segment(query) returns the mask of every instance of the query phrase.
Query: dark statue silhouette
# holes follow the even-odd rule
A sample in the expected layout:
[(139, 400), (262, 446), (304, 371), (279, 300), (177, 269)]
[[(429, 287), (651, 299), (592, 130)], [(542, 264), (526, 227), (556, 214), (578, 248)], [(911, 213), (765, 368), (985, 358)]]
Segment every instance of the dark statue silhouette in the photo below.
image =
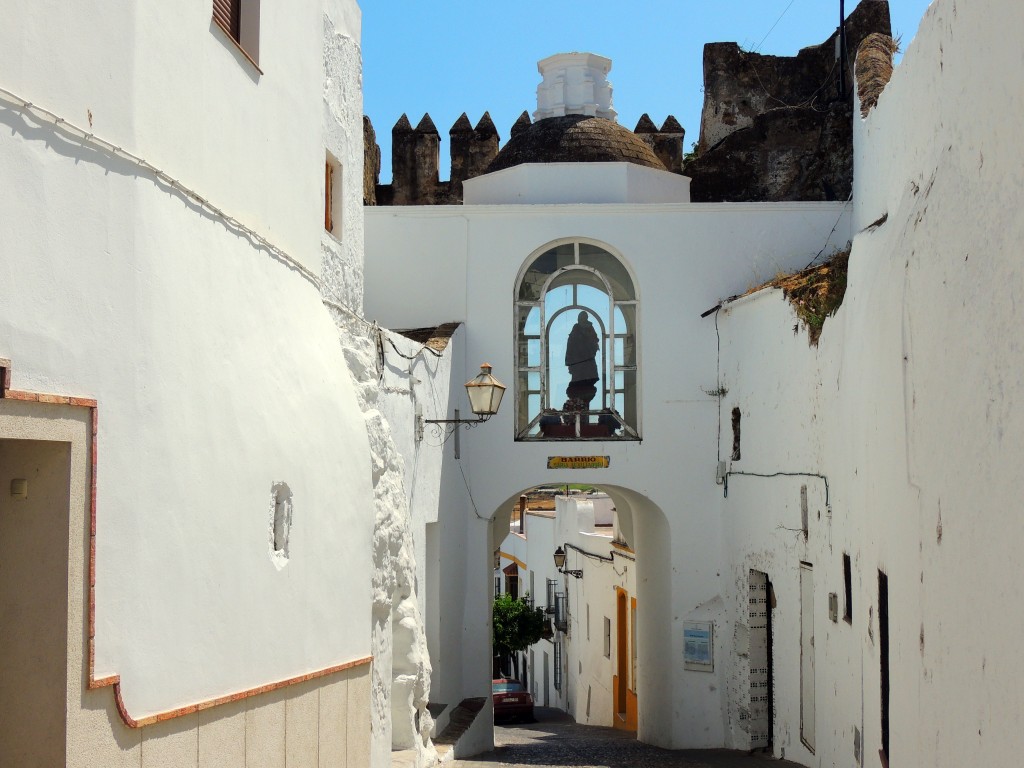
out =
[(570, 332), (567, 342), (565, 362), (570, 374), (570, 382), (566, 389), (567, 402), (564, 410), (590, 410), (590, 403), (597, 394), (596, 384), (600, 380), (596, 358), (599, 348), (599, 339), (594, 327), (585, 311), (581, 311), (578, 316), (578, 320)]

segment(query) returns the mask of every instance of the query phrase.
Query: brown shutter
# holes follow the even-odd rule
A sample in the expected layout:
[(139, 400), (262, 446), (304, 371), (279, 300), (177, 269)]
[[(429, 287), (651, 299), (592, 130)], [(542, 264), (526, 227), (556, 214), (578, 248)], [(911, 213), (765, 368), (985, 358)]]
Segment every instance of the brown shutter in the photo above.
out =
[(213, 20), (236, 41), (240, 41), (240, 10), (241, 0), (213, 0)]

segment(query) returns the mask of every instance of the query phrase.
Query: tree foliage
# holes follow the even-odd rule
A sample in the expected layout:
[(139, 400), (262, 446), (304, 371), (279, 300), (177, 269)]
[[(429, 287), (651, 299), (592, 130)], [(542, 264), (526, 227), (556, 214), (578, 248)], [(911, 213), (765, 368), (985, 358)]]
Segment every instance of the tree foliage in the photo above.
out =
[(524, 650), (541, 639), (545, 628), (546, 620), (543, 610), (539, 608), (533, 608), (523, 599), (514, 599), (507, 593), (496, 597), (493, 604), (492, 619), (494, 654), (503, 656)]

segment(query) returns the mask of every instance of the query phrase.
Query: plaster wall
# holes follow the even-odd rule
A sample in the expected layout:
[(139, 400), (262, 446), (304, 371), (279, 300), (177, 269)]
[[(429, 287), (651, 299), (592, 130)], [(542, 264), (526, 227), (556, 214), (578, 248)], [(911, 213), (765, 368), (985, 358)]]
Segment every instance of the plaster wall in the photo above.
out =
[[(612, 728), (615, 709), (613, 698), (613, 678), (618, 668), (616, 587), (622, 588), (631, 597), (636, 597), (635, 576), (635, 562), (617, 555), (610, 563), (586, 557), (571, 548), (567, 553), (566, 568), (583, 569), (583, 579), (560, 577), (568, 588), (570, 608), (570, 632), (566, 655), (570, 672), (572, 715), (577, 722)], [(577, 532), (567, 540), (586, 551), (608, 558), (614, 550), (608, 536)], [(611, 644), (609, 657), (604, 654), (604, 617), (611, 621)], [(637, 687), (630, 670), (628, 688), (633, 691)], [(630, 619), (627, 613), (627, 633)], [(589, 629), (587, 620), (589, 606)]]
[[(547, 652), (550, 664), (554, 663), (553, 642), (562, 643), (563, 682), (559, 689), (554, 688), (554, 669), (550, 669), (546, 696), (551, 705), (565, 709), (577, 722), (608, 727), (614, 724), (613, 677), (616, 673), (617, 646), (616, 623), (616, 587), (625, 590), (629, 597), (636, 597), (636, 570), (634, 558), (611, 546), (611, 532), (594, 532), (594, 505), (608, 506), (609, 499), (602, 495), (595, 502), (587, 496), (557, 496), (555, 516), (527, 514), (527, 534), (509, 533), (500, 552), (520, 559), (528, 568), (522, 569), (535, 583), (535, 605), (547, 606), (546, 583), (549, 578), (556, 582), (556, 592), (567, 595), (567, 632), (557, 632), (552, 640), (542, 640), (532, 647), (532, 664), (529, 668), (530, 689), (537, 703), (544, 702), (543, 654)], [(552, 556), (556, 547), (564, 547), (566, 554), (565, 569), (584, 571), (580, 579), (556, 571)], [(611, 621), (611, 639), (610, 656), (604, 656), (604, 617)], [(630, 691), (638, 688), (630, 669)], [(502, 556), (502, 569), (511, 560)], [(600, 557), (586, 557), (580, 550)]]
[[(0, 197), (5, 227), (0, 239), (0, 355), (14, 360), (12, 388), (95, 398), (99, 403), (96, 676), (120, 675), (126, 711), (138, 719), (363, 658), (370, 654), (371, 474), (365, 424), (336, 326), (322, 302), (320, 284), (248, 238), (223, 218), (134, 165), (0, 100), (0, 119), (8, 129), (0, 146), (0, 175), (9, 180)], [(354, 2), (305, 2), (281, 17), (265, 4), (259, 76), (209, 20), (209, 6), (174, 10), (128, 7), (99, 17), (83, 8), (59, 10), (50, 3), (24, 8), (0, 35), (1, 86), (43, 106), (146, 158), (269, 240), (315, 274), (323, 258), (338, 258), (342, 283), (360, 269), (361, 207), (349, 201), (337, 239), (346, 253), (325, 248), (322, 222), (325, 143), (345, 167), (361, 168), (361, 111), (358, 99), (358, 8)], [(288, 559), (272, 557), (272, 483), (286, 481), (294, 497)], [(75, 738), (130, 742), (133, 734), (104, 717), (90, 723), (100, 731)], [(362, 700), (333, 712), (365, 713), (370, 691), (358, 688)], [(155, 728), (183, 744), (192, 725)], [(306, 703), (283, 703), (295, 720), (314, 712)], [(345, 72), (341, 82), (322, 88), (329, 69)], [(91, 700), (112, 695), (106, 689), (86, 694)], [(81, 670), (70, 678), (79, 691)]]
[(450, 636), (455, 625), (461, 633), (462, 615), (452, 620), (449, 611), (461, 614), (462, 561), (459, 557), (466, 507), (465, 492), (458, 493), (459, 471), (454, 452), (456, 438), (450, 426), (425, 424), (428, 419), (452, 419), (454, 408), (461, 406), (463, 419), (469, 416), (467, 403), (459, 401), (463, 394), (462, 383), (453, 376), (453, 368), (461, 370), (465, 331), (461, 326), (452, 334), (444, 350), (434, 350), (389, 330), (381, 340), (384, 364), (381, 379), (380, 411), (389, 425), (394, 446), (403, 463), (415, 573), (416, 595), (431, 660), (431, 701), (457, 704), (461, 699), (461, 669), (451, 667), (461, 664)]
[[(719, 300), (781, 270), (803, 266), (824, 247), (845, 245), (849, 222), (842, 204), (731, 205), (595, 205), (465, 206), (458, 208), (367, 210), (366, 315), (392, 327), (415, 327), (452, 319), (466, 320), (466, 379), (483, 359), (495, 364), (495, 374), (511, 385), (513, 353), (512, 294), (519, 269), (532, 253), (560, 238), (580, 237), (603, 243), (620, 254), (636, 275), (641, 305), (640, 340), (642, 443), (598, 442), (576, 445), (514, 441), (513, 408), (504, 408), (484, 426), (463, 435), (463, 463), (472, 503), (482, 516), (505, 515), (504, 524), (495, 522), (496, 539), (473, 518), (467, 527), (464, 674), (485, 684), (491, 658), (485, 624), (491, 597), (492, 551), (508, 532), (507, 514), (523, 489), (546, 483), (589, 482), (608, 489), (624, 518), (622, 526), (640, 558), (639, 602), (663, 608), (640, 639), (641, 675), (641, 738), (666, 746), (717, 746), (724, 741), (725, 709), (721, 684), (712, 686), (682, 671), (682, 622), (697, 616), (717, 616), (722, 612), (721, 537), (718, 490), (713, 482), (717, 458), (713, 439), (718, 427), (717, 400), (704, 393), (717, 387), (717, 352), (712, 321), (699, 315)], [(608, 470), (546, 470), (547, 456), (582, 453), (610, 456)], [(658, 470), (664, 460), (687, 470), (671, 474)], [(461, 281), (439, 279), (465, 264)], [(406, 256), (414, 246), (422, 256), (411, 264)], [(676, 659), (667, 675), (663, 660)], [(645, 580), (643, 561), (652, 569)], [(451, 317), (462, 306), (465, 317)]]
[[(144, 7), (118, 0), (99, 14), (87, 6), (64, 8), (54, 3), (38, 3), (18, 12), (18, 21), (0, 30), (0, 86), (132, 151), (187, 184), (300, 260), (308, 268), (319, 273), (318, 233), (322, 215), (323, 142), (319, 128), (324, 64), (318, 38), (324, 13), (335, 20), (340, 33), (359, 41), (359, 10), (355, 0), (314, 0), (283, 8), (263, 2), (260, 11), (258, 69), (211, 19), (210, 3)], [(360, 156), (352, 171), (362, 168)]]
[(682, 203), (689, 202), (689, 178), (680, 175), (627, 163), (611, 162), (582, 164), (564, 163), (528, 163), (466, 180), (464, 184), (464, 204), (471, 205), (532, 204), (611, 204)]
[[(1016, 760), (1021, 703), (1016, 644), (1022, 628), (1016, 612), (1006, 610), (1006, 586), (1019, 580), (1020, 525), (1009, 511), (1020, 494), (1020, 375), (1024, 361), (1011, 329), (1019, 326), (1023, 278), (1016, 252), (1024, 230), (1019, 213), (1024, 190), (1015, 138), (991, 113), (1024, 116), (1019, 47), (1007, 30), (1019, 27), (1024, 13), (1015, 5), (994, 0), (969, 5), (936, 0), (875, 109), (856, 125), (855, 221), (857, 227), (844, 306), (827, 323), (817, 350), (799, 349), (789, 330), (797, 319), (777, 295), (760, 296), (721, 319), (724, 377), (738, 363), (728, 398), (736, 397), (744, 409), (744, 456), (803, 458), (829, 479), (831, 515), (812, 516), (807, 544), (765, 524), (794, 526), (799, 478), (731, 478), (726, 510), (736, 527), (726, 538), (748, 565), (784, 574), (779, 588), (776, 751), (807, 765), (847, 764), (855, 759), (854, 727), (861, 731), (861, 760), (870, 765), (882, 746), (877, 571), (885, 571), (889, 582), (890, 760), (892, 765), (953, 766), (968, 761), (998, 765)], [(794, 560), (814, 560), (818, 742), (814, 756), (794, 743), (792, 722), (800, 702), (792, 683), (794, 631), (788, 606), (794, 601)], [(841, 554), (846, 550), (853, 558), (853, 622), (830, 622), (819, 597), (842, 590)], [(723, 405), (723, 442), (730, 438)]]
[[(1024, 116), (1020, 46), (1011, 31), (1024, 24), (1024, 8), (995, 0), (970, 4), (935, 0), (875, 111), (857, 129), (868, 181), (894, 154), (908, 157), (878, 176), (890, 216), (886, 224), (857, 239), (862, 255), (853, 276), (873, 288), (870, 272), (891, 284), (883, 318), (852, 312), (845, 335), (879, 336), (876, 321), (885, 321), (887, 335), (900, 338), (888, 347), (862, 347), (847, 362), (884, 368), (899, 385), (888, 392), (902, 417), (903, 473), (875, 496), (863, 468), (881, 463), (880, 444), (869, 432), (855, 488), (874, 504), (866, 566), (889, 570), (891, 645), (898, 671), (893, 680), (891, 761), (949, 766), (969, 760), (993, 764), (1015, 760), (1019, 749), (1020, 676), (1016, 650), (1023, 617), (1006, 609), (1005, 588), (1019, 578), (1020, 519), (1009, 513), (1022, 490), (1018, 468), (1024, 448), (1020, 406), (1022, 353), (1012, 329), (1020, 326), (1024, 277), (1017, 251), (1024, 227), (1020, 213), (1024, 191), (1017, 138), (1007, 126)], [(1009, 123), (987, 120), (986, 110), (1008, 116)], [(876, 719), (869, 699), (865, 719)], [(857, 218), (873, 221), (866, 207)], [(917, 535), (898, 538), (906, 528)]]
[[(99, 443), (105, 470), (98, 478), (102, 520), (97, 553), (97, 672), (121, 675), (128, 709), (136, 718), (368, 655), (367, 638), (352, 630), (351, 617), (368, 616), (368, 594), (346, 587), (368, 561), (369, 525), (357, 511), (369, 502), (367, 453), (361, 442), (338, 443), (334, 436), (364, 431), (335, 330), (313, 286), (186, 207), (168, 204), (164, 192), (96, 165), (49, 157), (44, 146), (15, 137), (0, 148), (28, 189), (59, 186), (67, 205), (41, 210), (10, 188), (2, 206), (28, 237), (14, 236), (6, 252), (2, 323), (6, 356), (14, 360), (14, 388), (95, 397), (101, 404)], [(270, 558), (271, 485), (280, 479), (291, 486), (295, 506), (288, 566), (279, 570)], [(50, 210), (75, 211), (74, 259), (63, 246), (72, 225), (55, 222)], [(205, 671), (194, 668), (190, 659), (222, 653), (224, 661)], [(122, 228), (114, 211), (123, 202), (141, 215)], [(215, 592), (203, 588), (209, 582), (223, 585)]]
[[(720, 455), (727, 468), (726, 482), (721, 486), (727, 523), (724, 557), (732, 574), (725, 598), (729, 616), (724, 628), (728, 641), (723, 658), (731, 694), (727, 716), (732, 747), (750, 748), (750, 673), (749, 570), (765, 572), (771, 584), (772, 676), (774, 708), (772, 740), (775, 754), (811, 766), (826, 758), (841, 764), (854, 759), (854, 727), (863, 732), (860, 695), (862, 664), (860, 644), (870, 602), (864, 593), (872, 585), (855, 580), (853, 621), (829, 621), (828, 595), (835, 592), (841, 607), (845, 601), (842, 554), (851, 554), (855, 579), (863, 569), (856, 543), (862, 524), (858, 515), (838, 514), (843, 495), (831, 464), (826, 471), (822, 445), (837, 427), (831, 418), (836, 370), (824, 347), (842, 333), (835, 318), (826, 321), (825, 336), (817, 349), (809, 346), (805, 328), (792, 329), (800, 322), (780, 290), (768, 289), (728, 304), (719, 312), (722, 346), (722, 421)], [(801, 713), (801, 623), (813, 626), (815, 658), (814, 738), (805, 739)], [(800, 594), (801, 562), (813, 565), (813, 612), (802, 616)], [(732, 408), (741, 409), (740, 460), (733, 459)], [(807, 507), (807, 536), (803, 531), (803, 501)]]
[[(4, 700), (5, 722), (16, 722), (18, 710), (32, 715), (36, 728), (47, 727), (47, 733), (15, 753), (6, 741), (0, 749), (2, 759), (19, 765), (118, 766), (247, 766), (296, 764), (367, 765), (369, 742), (369, 669), (366, 665), (134, 730), (122, 723), (110, 688), (87, 689), (88, 630), (89, 480), (91, 418), (88, 408), (5, 401), (0, 401), (0, 433), (4, 434), (4, 473), (17, 474), (38, 456), (60, 457), (62, 480), (53, 484), (58, 498), (49, 495), (41, 472), (30, 471), (30, 501), (47, 502), (47, 515), (61, 517), (63, 522), (51, 527), (51, 544), (36, 549), (37, 562), (58, 573), (61, 584), (46, 581), (63, 592), (63, 599), (47, 607), (57, 612), (52, 637), (61, 641), (61, 648), (50, 648), (60, 659), (33, 671), (31, 662), (21, 667), (28, 675), (14, 700)], [(58, 676), (64, 681), (58, 698), (58, 722), (47, 725), (38, 706), (39, 696), (54, 693), (46, 680)], [(22, 609), (39, 613), (43, 607), (26, 605), (31, 591), (17, 596)], [(4, 521), (19, 524), (17, 516), (4, 504)], [(9, 651), (20, 647), (17, 635), (4, 644)], [(11, 627), (19, 635), (27, 633), (24, 623)], [(30, 636), (36, 649), (40, 647), (40, 634)], [(16, 573), (25, 574), (27, 566), (19, 563)]]

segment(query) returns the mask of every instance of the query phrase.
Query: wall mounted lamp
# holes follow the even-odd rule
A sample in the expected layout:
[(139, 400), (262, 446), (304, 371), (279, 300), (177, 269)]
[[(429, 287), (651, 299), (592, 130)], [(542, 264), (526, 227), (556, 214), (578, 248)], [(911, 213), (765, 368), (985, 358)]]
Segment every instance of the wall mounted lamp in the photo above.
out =
[(468, 428), (485, 422), (498, 411), (506, 386), (492, 375), (492, 366), (488, 363), (483, 363), (479, 374), (464, 385), (470, 402), (471, 409), (477, 418), (473, 419), (461, 419), (459, 409), (454, 409), (454, 419), (426, 419), (421, 421), (425, 424), (443, 425), (446, 440), (450, 433), (455, 434), (454, 458), (460, 458), (459, 427), (464, 425)]
[(560, 545), (554, 552), (554, 560), (557, 570), (561, 573), (572, 576), (579, 579), (583, 578), (583, 571), (580, 569), (564, 569), (566, 558), (566, 553)]

